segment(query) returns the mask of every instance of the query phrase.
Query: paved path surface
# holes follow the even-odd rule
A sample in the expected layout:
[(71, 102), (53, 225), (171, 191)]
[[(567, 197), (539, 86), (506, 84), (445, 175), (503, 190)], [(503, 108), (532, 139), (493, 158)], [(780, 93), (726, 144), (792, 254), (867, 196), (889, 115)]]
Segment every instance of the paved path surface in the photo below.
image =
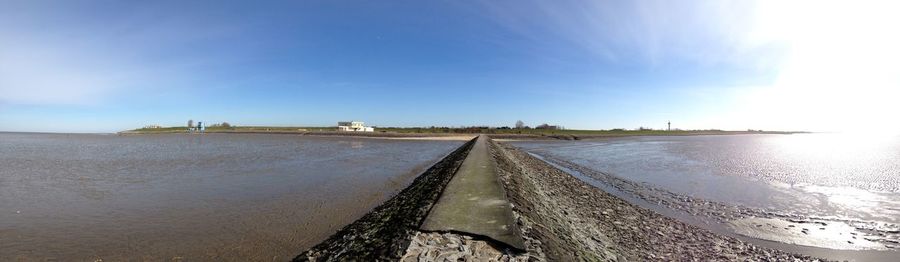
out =
[(505, 191), (499, 181), (495, 163), (489, 151), (487, 136), (480, 136), (457, 172), (445, 189), (438, 201), (425, 219), (421, 229), (427, 231), (452, 231), (488, 237), (524, 251), (524, 244), (514, 220), (511, 207), (506, 197)]

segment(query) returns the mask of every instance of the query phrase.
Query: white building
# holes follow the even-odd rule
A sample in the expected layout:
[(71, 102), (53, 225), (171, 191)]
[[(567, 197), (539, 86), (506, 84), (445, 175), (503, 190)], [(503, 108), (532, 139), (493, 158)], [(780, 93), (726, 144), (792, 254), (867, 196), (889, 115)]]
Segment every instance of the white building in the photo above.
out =
[(364, 126), (364, 122), (354, 121), (350, 122), (338, 122), (338, 126), (337, 129), (339, 131), (348, 131), (369, 132), (374, 132), (374, 128), (372, 127), (368, 127)]

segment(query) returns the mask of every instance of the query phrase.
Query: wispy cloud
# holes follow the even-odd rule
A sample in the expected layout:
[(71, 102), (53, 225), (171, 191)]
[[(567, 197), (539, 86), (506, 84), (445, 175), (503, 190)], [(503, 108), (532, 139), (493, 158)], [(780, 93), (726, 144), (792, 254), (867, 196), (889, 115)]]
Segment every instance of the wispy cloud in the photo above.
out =
[[(0, 98), (0, 102), (12, 104), (82, 105), (95, 104), (122, 94), (141, 92), (152, 92), (176, 87), (185, 83), (188, 78), (196, 77), (199, 70), (189, 71), (210, 64), (218, 62), (223, 58), (203, 57), (205, 44), (235, 34), (234, 24), (208, 21), (176, 12), (162, 12), (154, 8), (137, 6), (129, 9), (129, 15), (118, 15), (120, 10), (107, 10), (96, 17), (85, 14), (84, 6), (74, 8), (71, 15), (59, 11), (69, 7), (61, 6), (54, 8), (14, 8), (26, 14), (13, 15), (8, 12), (0, 12)], [(92, 6), (99, 9), (104, 7)]]
[(600, 58), (615, 62), (645, 63), (652, 65), (687, 62), (714, 65), (724, 63), (738, 64), (749, 67), (758, 66), (754, 63), (768, 63), (786, 47), (774, 39), (763, 39), (753, 33), (755, 2), (747, 1), (701, 1), (690, 4), (674, 1), (516, 1), (512, 2), (488, 1), (484, 9), (496, 23), (536, 43), (567, 44)]
[[(900, 35), (895, 33), (900, 5), (891, 1), (693, 1), (689, 3), (677, 1), (543, 1), (487, 2), (485, 9), (494, 23), (539, 46), (567, 46), (611, 64), (642, 68), (671, 67), (730, 68), (749, 79), (765, 79), (742, 84), (733, 77), (702, 83), (707, 89), (727, 91), (714, 93), (722, 99), (736, 102), (723, 109), (730, 112), (707, 113), (719, 119), (699, 121), (732, 128), (803, 129), (836, 131), (878, 126), (896, 130), (898, 124), (888, 120), (898, 109), (898, 103), (892, 101), (900, 91), (900, 53), (896, 47), (900, 42)], [(547, 50), (535, 50), (535, 55), (553, 57), (558, 55)], [(715, 79), (714, 70), (699, 70), (706, 79)], [(664, 88), (667, 83), (656, 83)]]
[(15, 44), (4, 43), (4, 49), (0, 53), (0, 100), (9, 103), (42, 104), (89, 104), (95, 102), (135, 81), (134, 77), (122, 71), (121, 65), (102, 63), (103, 58), (84, 54), (85, 50), (61, 50), (44, 46), (39, 43), (24, 42)]

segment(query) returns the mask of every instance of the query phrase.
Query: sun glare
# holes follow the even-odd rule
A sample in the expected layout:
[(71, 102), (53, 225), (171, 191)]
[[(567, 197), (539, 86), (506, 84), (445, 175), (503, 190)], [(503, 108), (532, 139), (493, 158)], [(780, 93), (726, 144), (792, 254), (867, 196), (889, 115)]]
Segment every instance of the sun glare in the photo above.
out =
[(900, 85), (900, 37), (895, 26), (900, 25), (900, 16), (896, 15), (900, 6), (898, 1), (761, 1), (756, 14), (756, 26), (751, 35), (756, 42), (777, 41), (790, 47), (789, 52), (779, 67), (776, 81), (770, 86), (759, 87), (744, 99), (745, 103), (742, 114), (753, 122), (771, 129), (800, 129), (812, 127), (817, 131), (892, 131), (900, 128), (900, 122), (892, 120), (899, 111)]

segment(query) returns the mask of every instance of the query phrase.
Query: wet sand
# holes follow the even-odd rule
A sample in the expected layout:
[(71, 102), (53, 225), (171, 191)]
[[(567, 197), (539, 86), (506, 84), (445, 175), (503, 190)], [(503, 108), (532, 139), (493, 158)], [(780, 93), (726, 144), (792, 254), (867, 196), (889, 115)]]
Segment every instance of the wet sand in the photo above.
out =
[(580, 180), (528, 154), (508, 145), (495, 144), (495, 152), (510, 199), (516, 204), (514, 209), (520, 216), (525, 235), (540, 242), (540, 250), (552, 261), (601, 260), (653, 261), (658, 260), (696, 260), (815, 261), (819, 259), (754, 245), (734, 238), (722, 235), (669, 218), (653, 211), (629, 203)]
[(797, 214), (791, 215), (778, 214), (761, 209), (706, 200), (672, 192), (662, 189), (600, 173), (562, 160), (532, 155), (577, 178), (627, 201), (631, 203), (686, 223), (710, 230), (716, 233), (737, 238), (761, 246), (797, 253), (838, 260), (869, 261), (894, 261), (897, 254), (893, 247), (897, 244), (896, 239), (898, 232), (894, 229), (878, 223), (817, 218)]
[[(643, 152), (633, 146), (625, 147), (615, 143), (602, 146), (616, 152), (593, 150), (597, 146), (590, 143), (579, 142), (575, 143), (546, 143), (537, 150), (528, 143), (512, 143), (526, 149), (534, 156), (573, 176), (629, 202), (690, 224), (762, 246), (819, 257), (840, 260), (849, 259), (857, 261), (895, 261), (900, 237), (897, 225), (883, 220), (891, 221), (895, 204), (888, 199), (889, 193), (877, 193), (842, 187), (840, 193), (829, 198), (820, 192), (818, 198), (790, 198), (808, 187), (801, 186), (769, 188), (771, 184), (736, 176), (711, 176), (706, 181), (694, 173), (705, 172), (707, 168), (685, 170), (681, 164), (690, 166), (691, 161), (678, 159), (679, 165), (669, 166), (658, 164), (671, 159), (661, 159), (653, 153)], [(834, 212), (836, 205), (830, 201), (854, 202), (849, 208), (857, 208), (859, 212)], [(855, 201), (858, 192), (864, 192), (864, 197), (879, 199), (877, 208), (870, 208), (867, 201)], [(677, 185), (693, 185), (692, 190), (678, 190)], [(714, 197), (720, 192), (726, 196), (744, 201), (729, 201), (730, 198)], [(659, 166), (665, 166), (664, 171), (653, 173)], [(621, 154), (632, 154), (622, 160)], [(784, 137), (792, 139), (805, 139), (801, 137)], [(547, 149), (551, 144), (559, 147)], [(622, 171), (625, 167), (635, 171)], [(616, 173), (601, 172), (597, 170), (611, 171)], [(722, 141), (726, 137), (715, 138)], [(794, 193), (787, 196), (783, 192)]]

